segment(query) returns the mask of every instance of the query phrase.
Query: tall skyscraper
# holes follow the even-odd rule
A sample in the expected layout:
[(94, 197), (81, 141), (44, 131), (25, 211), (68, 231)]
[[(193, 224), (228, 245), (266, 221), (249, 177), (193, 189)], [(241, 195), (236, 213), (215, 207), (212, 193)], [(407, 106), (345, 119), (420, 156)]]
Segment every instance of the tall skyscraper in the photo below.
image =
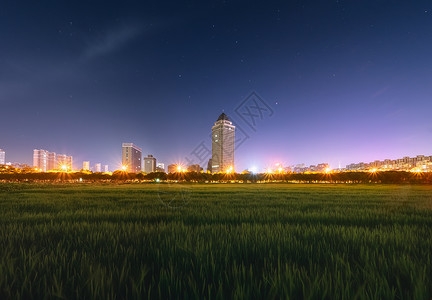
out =
[(138, 147), (132, 143), (123, 143), (122, 146), (122, 163), (128, 172), (133, 172), (137, 173), (141, 171), (142, 167), (142, 160), (141, 162), (142, 154), (142, 149)]
[(83, 170), (85, 171), (89, 171), (90, 169), (90, 161), (83, 161)]
[(103, 171), (104, 173), (108, 173), (109, 171), (108, 165), (103, 165)]
[(0, 150), (0, 165), (5, 165), (5, 151), (1, 149)]
[(155, 172), (156, 170), (156, 158), (153, 157), (153, 155), (149, 155), (146, 157), (144, 157), (144, 172), (147, 173)]
[(34, 149), (33, 152), (33, 167), (40, 171), (46, 172), (47, 170), (47, 165), (48, 151), (40, 149)]
[(231, 171), (232, 173), (234, 170), (234, 159), (235, 137), (235, 127), (229, 119), (225, 113), (222, 113), (217, 120), (212, 128), (212, 156), (211, 160), (212, 164), (212, 172), (214, 173)]
[(102, 171), (101, 168), (101, 163), (96, 163), (94, 167), (94, 172), (96, 173), (100, 173)]

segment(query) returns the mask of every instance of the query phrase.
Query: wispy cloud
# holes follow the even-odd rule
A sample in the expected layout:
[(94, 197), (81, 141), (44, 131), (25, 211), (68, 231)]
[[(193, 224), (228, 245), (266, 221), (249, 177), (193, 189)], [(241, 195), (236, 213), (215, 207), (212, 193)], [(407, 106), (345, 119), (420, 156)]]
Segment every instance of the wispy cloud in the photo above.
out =
[(104, 38), (97, 42), (91, 45), (85, 50), (84, 54), (84, 58), (89, 59), (108, 54), (116, 51), (123, 47), (143, 33), (144, 27), (140, 25), (135, 24), (133, 25), (129, 25), (123, 26), (107, 33)]

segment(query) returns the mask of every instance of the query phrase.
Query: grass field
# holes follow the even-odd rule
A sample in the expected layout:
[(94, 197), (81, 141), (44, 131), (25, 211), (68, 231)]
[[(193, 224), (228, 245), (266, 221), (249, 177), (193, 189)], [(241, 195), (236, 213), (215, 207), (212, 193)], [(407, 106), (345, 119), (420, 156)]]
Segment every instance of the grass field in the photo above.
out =
[(236, 184), (179, 185), (157, 184), (101, 185), (64, 185), (0, 184), (0, 299), (59, 298), (88, 298), (110, 299), (115, 298), (264, 299), (284, 298), (299, 299), (359, 299), (368, 298), (391, 299), (432, 299), (432, 186), (358, 185)]

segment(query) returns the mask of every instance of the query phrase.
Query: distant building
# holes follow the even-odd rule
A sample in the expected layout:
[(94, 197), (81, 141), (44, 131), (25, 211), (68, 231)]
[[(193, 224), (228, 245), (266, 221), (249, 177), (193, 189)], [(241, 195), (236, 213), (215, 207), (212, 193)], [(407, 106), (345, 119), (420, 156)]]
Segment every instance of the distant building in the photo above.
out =
[(101, 163), (96, 163), (94, 167), (94, 172), (96, 173), (100, 173), (102, 171), (101, 168)]
[(322, 164), (318, 164), (317, 167), (317, 172), (324, 172), (328, 170), (329, 168), (330, 170), (330, 165), (327, 163), (320, 163)]
[(373, 169), (385, 171), (388, 170), (409, 171), (415, 169), (419, 169), (423, 171), (432, 171), (432, 156), (417, 155), (416, 157), (405, 157), (393, 160), (390, 159), (386, 159), (382, 161), (378, 160), (368, 163), (363, 162), (350, 164), (346, 166), (346, 170), (351, 171), (364, 171)]
[(132, 172), (137, 173), (141, 171), (142, 167), (142, 160), (141, 162), (142, 154), (142, 149), (138, 147), (132, 143), (123, 143), (122, 146), (122, 163), (128, 172)]
[(176, 164), (171, 164), (167, 166), (168, 172), (169, 173), (173, 173), (178, 172), (178, 165)]
[(66, 168), (68, 171), (72, 171), (73, 165), (73, 160), (72, 156), (70, 156), (59, 154), (45, 150), (41, 149), (33, 149), (33, 168), (35, 168), (39, 171), (43, 171), (44, 172), (52, 170), (62, 170)]
[(53, 170), (57, 169), (57, 156), (55, 152), (47, 152), (47, 171)]
[(23, 163), (19, 163), (15, 162), (16, 163), (9, 163), (11, 162), (7, 163), (6, 164), (11, 166), (17, 169), (29, 169), (30, 167), (30, 169), (32, 168), (28, 165)]
[(212, 173), (212, 160), (211, 157), (208, 161), (207, 167), (207, 171), (211, 173)]
[(195, 164), (192, 165), (190, 165), (187, 167), (187, 171), (192, 172), (200, 172), (204, 169), (199, 166), (201, 165)]
[(225, 172), (230, 169), (234, 171), (235, 130), (235, 127), (225, 113), (222, 113), (217, 120), (215, 124), (212, 128), (212, 172), (215, 173), (221, 172)]
[(103, 171), (104, 173), (108, 173), (109, 172), (109, 168), (108, 165), (103, 165)]
[(74, 157), (63, 154), (58, 154), (57, 157), (57, 169), (59, 170), (63, 170), (72, 171), (73, 169), (73, 158)]
[(46, 172), (47, 170), (47, 161), (48, 151), (40, 149), (34, 149), (33, 152), (33, 168), (37, 169), (37, 171), (41, 171)]
[(5, 165), (5, 151), (1, 149), (0, 150), (0, 165)]
[(83, 161), (83, 170), (86, 171), (90, 171), (90, 162), (88, 161)]
[(149, 155), (146, 157), (144, 157), (144, 172), (147, 173), (155, 172), (156, 170), (156, 158), (153, 157), (153, 155)]
[(165, 164), (163, 163), (157, 163), (156, 171), (159, 172), (165, 172)]

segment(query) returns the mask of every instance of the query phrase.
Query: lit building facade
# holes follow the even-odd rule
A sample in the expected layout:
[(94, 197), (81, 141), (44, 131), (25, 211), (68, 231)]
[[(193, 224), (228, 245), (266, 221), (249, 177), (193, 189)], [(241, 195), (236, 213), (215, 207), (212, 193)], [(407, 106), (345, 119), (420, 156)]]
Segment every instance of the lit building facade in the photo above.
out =
[(43, 171), (44, 172), (52, 170), (62, 170), (67, 167), (67, 171), (72, 171), (73, 160), (72, 156), (70, 156), (59, 154), (45, 150), (41, 149), (33, 149), (33, 168), (35, 168), (39, 171)]
[(168, 172), (169, 173), (174, 173), (178, 172), (178, 165), (174, 164), (171, 164), (167, 166)]
[(47, 163), (48, 151), (40, 149), (34, 149), (33, 152), (33, 168), (38, 169), (36, 170), (46, 172), (47, 170)]
[(90, 161), (83, 161), (83, 170), (85, 171), (89, 171), (90, 169)]
[(212, 164), (212, 173), (225, 172), (229, 170), (234, 171), (234, 162), (235, 140), (235, 127), (229, 119), (225, 113), (222, 113), (217, 120), (215, 124), (212, 128), (212, 156), (211, 160)]
[(155, 172), (156, 170), (156, 158), (151, 155), (146, 156), (148, 157), (144, 157), (144, 172), (147, 173)]
[(5, 165), (5, 151), (1, 149), (0, 150), (0, 165)]
[(108, 165), (103, 165), (103, 168), (102, 169), (104, 173), (108, 173), (109, 172), (109, 168)]
[(132, 143), (123, 143), (122, 146), (122, 162), (123, 166), (125, 166), (127, 171), (137, 173), (141, 171), (142, 169), (142, 149), (138, 147)]
[(388, 170), (409, 171), (415, 169), (426, 171), (432, 171), (432, 156), (418, 155), (415, 157), (405, 157), (393, 160), (389, 159), (386, 159), (382, 161), (376, 160), (372, 162), (368, 163), (360, 162), (362, 163), (354, 163), (346, 166), (346, 170), (351, 171), (364, 171), (373, 169), (385, 171)]
[(56, 153), (52, 152), (48, 152), (47, 155), (47, 171), (54, 170), (57, 168), (57, 157)]
[(102, 171), (101, 164), (102, 163), (96, 163), (94, 167), (94, 172), (96, 173), (100, 173)]
[(63, 154), (58, 154), (57, 157), (57, 168), (58, 170), (62, 170), (73, 171), (73, 158), (74, 157)]
[(156, 171), (161, 172), (165, 172), (165, 164), (163, 163), (157, 163)]

